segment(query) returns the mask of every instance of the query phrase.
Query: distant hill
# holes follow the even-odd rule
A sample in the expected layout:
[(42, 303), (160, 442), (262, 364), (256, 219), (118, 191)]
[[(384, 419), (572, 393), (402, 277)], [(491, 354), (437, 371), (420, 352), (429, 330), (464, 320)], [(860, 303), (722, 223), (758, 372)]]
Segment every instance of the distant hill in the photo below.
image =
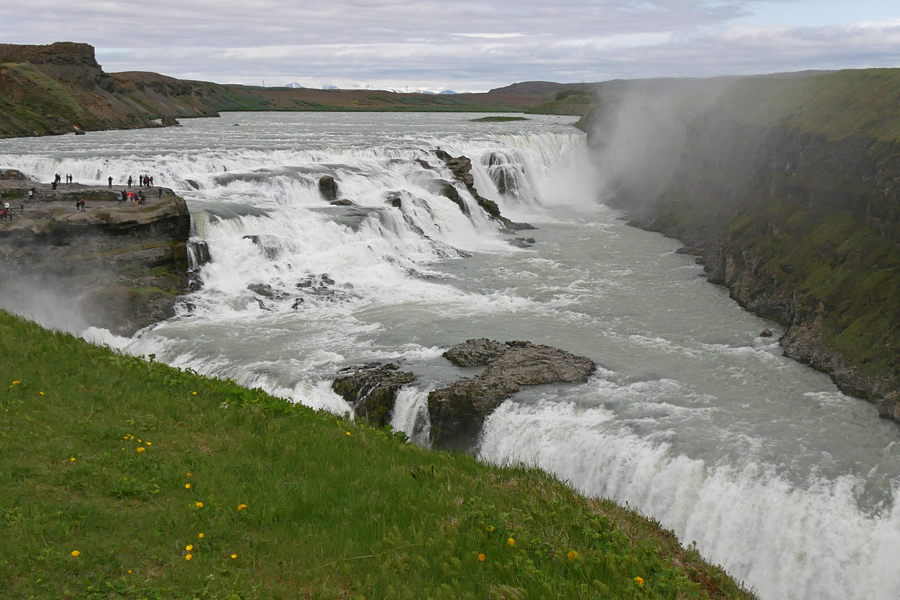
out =
[(0, 137), (12, 137), (69, 133), (77, 129), (86, 131), (160, 126), (160, 120), (170, 123), (179, 118), (216, 116), (223, 111), (452, 111), (481, 112), (527, 112), (539, 105), (555, 102), (555, 94), (573, 86), (543, 82), (517, 84), (479, 94), (458, 94), (447, 91), (439, 94), (407, 93), (362, 89), (349, 90), (305, 88), (294, 82), (279, 88), (220, 84), (177, 79), (150, 72), (105, 73), (96, 61), (94, 48), (88, 44), (61, 42), (48, 45), (22, 45), (0, 44)]

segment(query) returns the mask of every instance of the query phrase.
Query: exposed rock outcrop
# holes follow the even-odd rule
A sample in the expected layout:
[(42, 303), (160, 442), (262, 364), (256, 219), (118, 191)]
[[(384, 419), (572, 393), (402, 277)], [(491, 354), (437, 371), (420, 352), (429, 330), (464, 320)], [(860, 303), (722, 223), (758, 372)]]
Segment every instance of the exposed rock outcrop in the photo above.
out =
[(449, 386), (432, 391), (427, 398), (434, 444), (445, 447), (468, 448), (475, 444), (485, 418), (505, 400), (517, 392), (521, 387), (558, 382), (575, 383), (583, 382), (597, 368), (590, 359), (573, 355), (560, 349), (523, 341), (499, 342), (482, 338), (469, 340), (446, 351), (443, 355), (455, 365), (464, 367), (487, 366), (478, 377), (462, 379)]
[(320, 193), (323, 198), (328, 201), (335, 201), (338, 197), (338, 187), (334, 177), (328, 175), (320, 177), (317, 184)]
[[(5, 172), (0, 177), (0, 193), (11, 206), (13, 219), (0, 223), (0, 261), (4, 266), (4, 275), (0, 280), (0, 293), (12, 304), (24, 293), (29, 293), (34, 307), (53, 301), (63, 303), (68, 315), (82, 326), (102, 327), (121, 335), (129, 335), (153, 323), (174, 316), (175, 299), (187, 286), (188, 256), (186, 245), (190, 231), (190, 216), (185, 202), (167, 189), (148, 191), (145, 204), (121, 203), (118, 191), (104, 186), (61, 185), (56, 187), (29, 181), (20, 174)], [(84, 212), (75, 209), (77, 199), (85, 202)]]
[[(508, 233), (522, 230), (536, 229), (532, 225), (525, 223), (516, 223), (501, 215), (499, 207), (495, 202), (480, 195), (474, 185), (474, 177), (471, 172), (471, 159), (465, 156), (453, 157), (443, 149), (438, 149), (434, 152), (438, 158), (443, 161), (453, 174), (456, 179), (461, 182), (480, 207), (489, 215), (503, 224)], [(451, 185), (443, 188), (441, 193), (459, 206), (464, 213), (468, 212), (457, 191)]]
[(400, 388), (415, 381), (414, 373), (401, 371), (398, 366), (392, 363), (384, 364), (375, 362), (341, 369), (332, 384), (332, 389), (346, 400), (351, 406), (356, 417), (380, 426), (388, 425), (388, 418), (392, 411)]

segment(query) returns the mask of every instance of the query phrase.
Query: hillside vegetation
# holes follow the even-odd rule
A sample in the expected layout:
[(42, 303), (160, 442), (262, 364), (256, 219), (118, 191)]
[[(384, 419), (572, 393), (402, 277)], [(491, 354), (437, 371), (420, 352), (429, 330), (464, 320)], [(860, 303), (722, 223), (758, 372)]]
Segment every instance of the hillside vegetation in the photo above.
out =
[(418, 449), (387, 430), (359, 425), (225, 382), (109, 351), (0, 312), (0, 524), (0, 576), (7, 598), (450, 598), (752, 598), (719, 570), (704, 563), (695, 551), (682, 549), (672, 534), (611, 502), (586, 499), (538, 470), (488, 467), (467, 455)]

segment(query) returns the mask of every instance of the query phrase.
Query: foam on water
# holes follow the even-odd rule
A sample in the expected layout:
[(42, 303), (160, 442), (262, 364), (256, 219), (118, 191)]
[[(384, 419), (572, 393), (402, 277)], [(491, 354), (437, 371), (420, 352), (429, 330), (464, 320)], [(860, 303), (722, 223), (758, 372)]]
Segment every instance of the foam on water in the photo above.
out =
[(529, 464), (557, 474), (584, 494), (614, 498), (647, 515), (652, 515), (687, 544), (696, 543), (699, 552), (719, 562), (729, 573), (755, 587), (762, 598), (805, 599), (892, 599), (900, 588), (900, 572), (888, 566), (900, 559), (900, 510), (895, 506), (876, 514), (861, 511), (855, 499), (862, 483), (857, 477), (813, 478), (805, 490), (779, 476), (771, 465), (750, 461), (738, 467), (727, 464), (711, 464), (672, 452), (670, 446), (634, 434), (620, 424), (611, 412), (602, 408), (581, 410), (574, 404), (546, 402), (531, 406), (506, 402), (488, 419), (479, 451), (481, 459), (501, 464)]

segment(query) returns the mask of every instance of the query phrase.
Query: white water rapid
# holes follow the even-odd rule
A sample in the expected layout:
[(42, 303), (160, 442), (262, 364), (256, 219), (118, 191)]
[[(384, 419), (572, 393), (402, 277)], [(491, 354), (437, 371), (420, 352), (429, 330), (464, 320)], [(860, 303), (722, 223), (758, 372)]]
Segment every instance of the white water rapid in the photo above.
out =
[[(129, 175), (146, 174), (188, 199), (194, 223), (193, 240), (206, 243), (213, 261), (200, 267), (201, 289), (184, 297), (177, 316), (123, 341), (93, 330), (91, 336), (130, 352), (254, 386), (314, 407), (342, 413), (348, 407), (329, 387), (338, 368), (375, 360), (397, 362), (420, 378), (401, 392), (391, 423), (420, 443), (427, 443), (427, 390), (466, 374), (440, 357), (445, 348), (473, 337), (540, 342), (592, 358), (601, 368), (586, 384), (532, 387), (503, 404), (487, 421), (477, 453), (485, 462), (532, 464), (558, 475), (584, 494), (611, 497), (654, 518), (768, 600), (894, 600), (900, 596), (900, 510), (896, 501), (900, 479), (900, 428), (879, 420), (872, 405), (840, 394), (826, 376), (782, 357), (777, 342), (757, 337), (762, 328), (779, 328), (741, 310), (722, 289), (708, 284), (691, 258), (676, 253), (677, 242), (627, 226), (598, 200), (602, 189), (581, 135), (568, 117), (533, 117), (521, 122), (477, 123), (465, 114), (229, 114), (217, 119), (186, 120), (181, 128), (0, 141), (0, 167), (16, 168), (44, 182), (59, 172), (84, 183), (104, 184), (111, 175), (118, 190)], [(435, 155), (436, 148), (472, 159), (475, 186), (481, 195), (497, 202), (506, 217), (538, 226), (510, 237), (485, 216), (462, 185), (454, 183), (466, 211), (440, 192), (453, 175)], [(352, 206), (332, 206), (321, 196), (316, 182), (329, 174)], [(520, 248), (507, 243), (514, 237), (535, 237), (534, 246)]]

